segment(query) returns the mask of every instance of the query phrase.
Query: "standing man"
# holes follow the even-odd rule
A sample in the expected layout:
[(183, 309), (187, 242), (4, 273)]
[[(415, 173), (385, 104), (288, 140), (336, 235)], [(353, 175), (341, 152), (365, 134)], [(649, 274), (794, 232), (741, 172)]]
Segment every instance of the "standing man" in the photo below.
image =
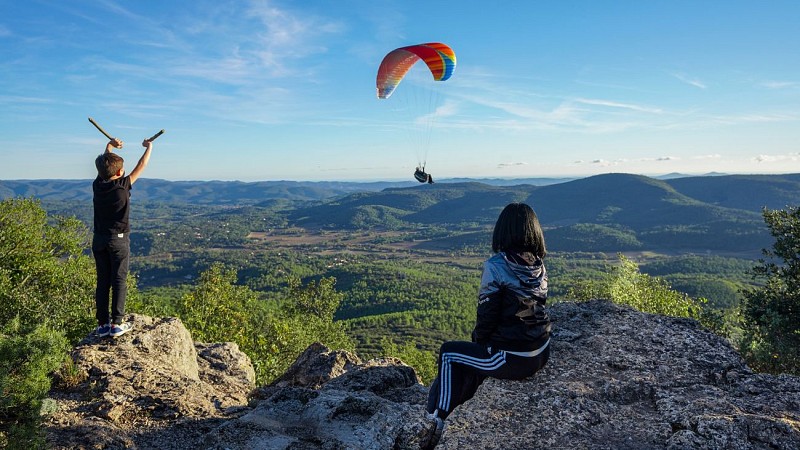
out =
[(148, 164), (152, 148), (152, 141), (145, 139), (141, 145), (146, 149), (135, 167), (129, 175), (125, 174), (123, 158), (114, 153), (114, 149), (120, 149), (124, 146), (121, 140), (114, 138), (107, 143), (105, 151), (95, 159), (98, 175), (93, 184), (94, 228), (92, 251), (96, 264), (97, 280), (95, 296), (96, 304), (96, 317), (98, 321), (97, 336), (120, 336), (131, 329), (131, 324), (124, 321), (127, 287), (126, 283), (129, 266), (130, 246), (129, 226), (130, 190)]

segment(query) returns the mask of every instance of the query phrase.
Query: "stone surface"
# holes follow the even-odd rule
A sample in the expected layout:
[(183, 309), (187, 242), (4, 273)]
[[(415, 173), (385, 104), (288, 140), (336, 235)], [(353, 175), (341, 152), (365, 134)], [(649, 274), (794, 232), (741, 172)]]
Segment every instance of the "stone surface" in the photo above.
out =
[(177, 317), (159, 319), (138, 315), (130, 315), (133, 330), (117, 338), (88, 336), (73, 349), (72, 358), (83, 381), (73, 388), (55, 388), (50, 394), (60, 407), (48, 422), (48, 441), (51, 448), (128, 448), (137, 442), (137, 433), (149, 433), (154, 429), (171, 426), (174, 421), (221, 418), (248, 404), (248, 396), (254, 387), (254, 371), (249, 358), (233, 343), (217, 344), (194, 343), (188, 331)]
[(661, 448), (668, 449), (800, 449), (800, 381), (798, 377), (754, 374), (730, 345), (720, 337), (704, 330), (695, 321), (641, 313), (603, 301), (585, 303), (562, 303), (550, 308), (555, 321), (551, 359), (544, 369), (525, 382), (488, 380), (479, 389), (474, 398), (452, 413), (440, 449), (574, 448), (623, 449)]
[[(416, 449), (430, 430), (423, 409), (427, 393), (413, 369), (395, 359), (363, 361), (349, 352), (330, 350), (318, 344), (310, 346), (284, 376), (271, 385), (254, 389), (252, 365), (234, 344), (196, 344), (177, 318), (156, 319), (133, 315), (134, 330), (116, 339), (88, 337), (76, 347), (72, 355), (85, 380), (71, 389), (59, 384), (50, 394), (59, 407), (46, 424), (50, 448), (225, 449)], [(449, 418), (439, 449), (535, 449), (539, 448), (648, 449), (722, 448), (729, 449), (800, 449), (800, 377), (754, 374), (727, 342), (688, 320), (641, 313), (603, 301), (555, 304), (549, 311), (555, 320), (551, 360), (545, 368), (530, 379), (519, 381), (487, 380), (470, 401), (457, 408)]]

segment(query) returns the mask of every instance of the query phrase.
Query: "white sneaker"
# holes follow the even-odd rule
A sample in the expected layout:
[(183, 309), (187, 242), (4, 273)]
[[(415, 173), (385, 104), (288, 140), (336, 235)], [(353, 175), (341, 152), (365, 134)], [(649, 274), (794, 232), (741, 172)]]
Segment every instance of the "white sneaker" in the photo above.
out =
[(127, 322), (120, 324), (112, 324), (109, 334), (112, 337), (116, 337), (126, 333), (132, 328), (131, 324)]

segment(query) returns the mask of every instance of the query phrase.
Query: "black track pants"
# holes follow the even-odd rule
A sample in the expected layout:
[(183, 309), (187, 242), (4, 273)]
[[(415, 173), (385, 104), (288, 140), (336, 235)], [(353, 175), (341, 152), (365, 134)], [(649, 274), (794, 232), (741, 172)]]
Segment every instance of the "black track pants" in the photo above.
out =
[(488, 377), (517, 380), (531, 376), (546, 365), (550, 352), (549, 345), (538, 355), (530, 357), (516, 356), (503, 351), (494, 351), (490, 353), (485, 346), (476, 343), (461, 341), (450, 341), (441, 345), (438, 362), (438, 375), (430, 387), (427, 405), (427, 410), (430, 414), (438, 410), (439, 417), (445, 418), (459, 405), (472, 398), (482, 382)]
[[(126, 281), (129, 268), (130, 246), (130, 239), (128, 233), (110, 235), (94, 234), (92, 246), (92, 250), (96, 264), (97, 280), (95, 295), (96, 307), (96, 316), (99, 326), (111, 322), (121, 324), (124, 318), (127, 289)], [(109, 313), (109, 294), (111, 294), (111, 309)]]

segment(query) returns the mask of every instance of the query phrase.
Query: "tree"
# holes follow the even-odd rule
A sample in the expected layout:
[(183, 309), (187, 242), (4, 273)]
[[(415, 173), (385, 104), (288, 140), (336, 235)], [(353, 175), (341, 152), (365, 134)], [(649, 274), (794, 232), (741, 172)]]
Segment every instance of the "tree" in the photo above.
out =
[(38, 200), (16, 198), (0, 201), (0, 448), (37, 448), (43, 446), (39, 418), (44, 399), (51, 386), (50, 376), (68, 357), (69, 344), (77, 341), (93, 328), (94, 267), (90, 257), (85, 254), (89, 233), (85, 226), (75, 218), (48, 217)]
[(752, 271), (755, 279), (763, 282), (763, 286), (743, 291), (744, 299), (742, 310), (744, 329), (740, 350), (753, 368), (772, 373), (783, 373), (800, 374), (800, 207), (791, 207), (784, 210), (763, 210), (762, 215), (775, 241), (772, 248), (763, 250), (764, 257)]
[(195, 340), (203, 342), (222, 342), (229, 341), (240, 342), (244, 340), (249, 332), (247, 325), (252, 321), (251, 317), (258, 314), (257, 294), (245, 286), (237, 285), (237, 273), (235, 269), (228, 267), (221, 263), (213, 263), (207, 270), (200, 275), (197, 286), (190, 292), (184, 295), (179, 306), (178, 314), (186, 326), (191, 332)]
[(237, 269), (216, 261), (205, 271), (200, 274), (197, 284), (177, 301), (171, 299), (151, 298), (153, 303), (134, 302), (133, 306), (145, 313), (161, 315), (174, 314), (180, 318), (192, 335), (193, 339), (202, 342), (235, 342), (243, 352), (251, 358), (256, 372), (256, 381), (260, 384), (268, 383), (283, 373), (310, 344), (319, 342), (331, 348), (351, 350), (355, 347), (353, 341), (347, 334), (342, 322), (334, 321), (334, 314), (338, 308), (343, 296), (334, 289), (336, 279), (324, 278), (317, 282), (311, 281), (304, 287), (298, 278), (289, 278), (286, 296), (279, 306), (267, 304), (257, 293), (246, 286), (238, 284)]
[(92, 329), (94, 322), (94, 265), (90, 257), (83, 252), (88, 248), (89, 232), (83, 223), (73, 217), (67, 218), (58, 216), (48, 217), (38, 200), (16, 198), (0, 201), (0, 326), (4, 326), (19, 316), (21, 330), (29, 330), (42, 323), (64, 332), (71, 342), (76, 342)]
[(640, 311), (651, 313), (680, 317), (689, 317), (700, 319), (702, 310), (701, 305), (705, 300), (696, 300), (683, 293), (672, 289), (666, 280), (641, 273), (637, 264), (619, 253), (618, 257), (620, 264), (611, 268), (601, 280), (591, 280), (571, 289), (568, 295), (579, 300), (587, 300), (595, 298), (604, 298), (620, 304), (626, 304)]
[(433, 352), (419, 349), (414, 341), (407, 341), (400, 345), (397, 344), (389, 338), (385, 336), (381, 339), (380, 345), (382, 350), (381, 352), (384, 357), (396, 357), (415, 369), (417, 374), (425, 385), (429, 385), (435, 378), (437, 374), (437, 355)]

